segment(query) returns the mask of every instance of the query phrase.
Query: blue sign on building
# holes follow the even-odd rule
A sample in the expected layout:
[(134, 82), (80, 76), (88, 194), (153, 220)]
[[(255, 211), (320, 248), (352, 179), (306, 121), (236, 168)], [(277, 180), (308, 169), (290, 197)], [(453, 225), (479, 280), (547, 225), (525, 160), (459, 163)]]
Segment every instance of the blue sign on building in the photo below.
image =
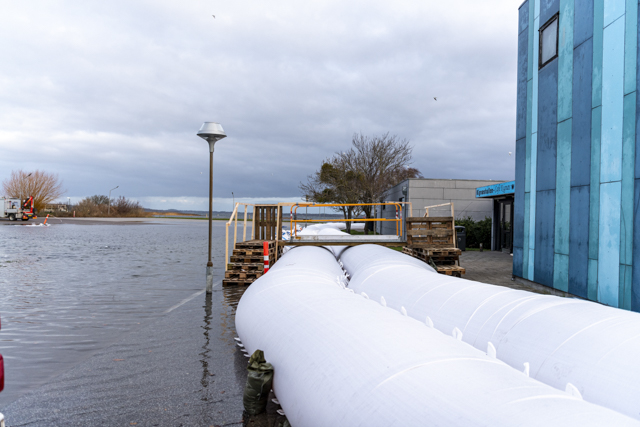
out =
[(513, 194), (515, 193), (515, 181), (510, 181), (512, 182), (508, 182), (482, 187), (476, 188), (476, 198), (490, 197)]

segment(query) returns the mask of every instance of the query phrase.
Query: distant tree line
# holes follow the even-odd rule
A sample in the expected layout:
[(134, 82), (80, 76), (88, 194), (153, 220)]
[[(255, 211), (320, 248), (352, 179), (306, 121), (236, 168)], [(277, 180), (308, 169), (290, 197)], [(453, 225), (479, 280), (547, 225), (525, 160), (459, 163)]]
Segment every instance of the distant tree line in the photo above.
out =
[(138, 201), (128, 199), (123, 196), (109, 200), (108, 196), (104, 195), (94, 195), (83, 199), (71, 207), (71, 215), (75, 210), (75, 215), (79, 217), (142, 217), (147, 215), (144, 209)]
[[(19, 170), (11, 172), (10, 177), (2, 182), (2, 187), (4, 195), (11, 198), (19, 198), (24, 201), (29, 197), (33, 197), (36, 211), (40, 211), (55, 200), (60, 198), (65, 192), (62, 188), (62, 183), (57, 174), (36, 170), (32, 172)], [(147, 216), (146, 212), (139, 202), (121, 196), (111, 200), (105, 195), (94, 195), (83, 199), (75, 205), (69, 206), (69, 212), (56, 211), (54, 215), (63, 216), (71, 216), (74, 211), (77, 217), (138, 217)]]
[[(309, 200), (317, 203), (338, 204), (376, 203), (384, 200), (385, 193), (392, 187), (408, 178), (422, 178), (420, 171), (410, 166), (412, 162), (412, 147), (409, 141), (387, 133), (380, 136), (369, 137), (362, 134), (354, 134), (349, 151), (341, 151), (324, 160), (318, 171), (308, 177), (306, 182), (301, 182), (299, 188)], [(344, 206), (335, 209), (342, 212), (345, 219), (353, 219), (363, 214), (367, 218), (373, 218), (375, 208), (371, 206), (358, 207)], [(351, 222), (347, 221), (347, 233), (351, 228)], [(372, 223), (366, 223), (370, 225), (365, 232), (372, 228)]]

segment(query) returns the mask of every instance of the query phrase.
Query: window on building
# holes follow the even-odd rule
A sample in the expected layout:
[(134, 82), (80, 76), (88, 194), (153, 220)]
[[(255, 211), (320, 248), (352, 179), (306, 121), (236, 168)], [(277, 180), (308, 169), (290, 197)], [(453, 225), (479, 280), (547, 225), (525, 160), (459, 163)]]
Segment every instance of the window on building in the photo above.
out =
[(557, 57), (558, 45), (558, 15), (554, 15), (540, 30), (539, 62), (541, 68)]

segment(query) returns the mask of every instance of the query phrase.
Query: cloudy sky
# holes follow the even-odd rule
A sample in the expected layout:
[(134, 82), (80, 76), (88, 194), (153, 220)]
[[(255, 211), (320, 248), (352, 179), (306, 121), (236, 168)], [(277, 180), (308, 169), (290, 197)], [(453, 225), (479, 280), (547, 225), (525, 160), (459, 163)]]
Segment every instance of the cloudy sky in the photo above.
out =
[(215, 145), (215, 210), (230, 210), (232, 191), (237, 200), (291, 200), (299, 198), (298, 183), (320, 166), (322, 159), (349, 146), (354, 131), (372, 135), (390, 132), (414, 143), (414, 164), (427, 178), (514, 179), (515, 141), (517, 10), (521, 0), (397, 0), (393, 1), (277, 0), (269, 2), (234, 0), (130, 1), (0, 0), (0, 181), (8, 177), (12, 169), (41, 170), (58, 173), (71, 200), (94, 194), (107, 194), (110, 188), (120, 186), (113, 194), (139, 199), (147, 208), (207, 209), (208, 153), (206, 143), (195, 135), (203, 121), (221, 122), (229, 137)]

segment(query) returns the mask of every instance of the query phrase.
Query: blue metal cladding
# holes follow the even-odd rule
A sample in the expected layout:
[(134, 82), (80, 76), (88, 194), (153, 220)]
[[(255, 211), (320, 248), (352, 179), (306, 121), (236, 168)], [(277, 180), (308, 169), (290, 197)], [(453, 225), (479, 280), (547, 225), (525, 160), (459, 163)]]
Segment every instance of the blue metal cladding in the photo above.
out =
[(520, 7), (518, 13), (519, 11), (519, 18), (518, 31), (519, 35), (523, 31), (527, 29), (528, 29), (529, 21), (529, 8), (528, 1), (525, 1)]
[(523, 251), (524, 229), (524, 200), (527, 139), (527, 117), (528, 109), (527, 92), (528, 86), (529, 56), (528, 52), (529, 48), (529, 6), (526, 2), (519, 11), (518, 73), (517, 94), (516, 157), (517, 168), (514, 212), (513, 275), (523, 276)]
[(578, 0), (575, 5), (574, 18), (574, 46), (577, 47), (593, 36), (594, 16), (594, 0)]
[[(528, 51), (528, 32), (523, 30), (519, 35), (518, 52), (518, 63), (517, 98), (517, 110), (516, 133), (516, 140), (526, 137), (527, 107), (527, 85)], [(521, 8), (522, 10), (526, 8)]]
[(537, 191), (536, 214), (536, 230), (535, 241), (536, 253), (534, 267), (534, 273), (535, 281), (549, 287), (553, 287), (554, 271), (554, 239), (555, 201), (555, 190)]
[[(640, 213), (639, 209), (640, 197), (640, 122), (638, 116), (638, 112), (640, 112), (640, 96), (636, 96), (635, 139), (634, 174), (634, 185), (633, 230), (632, 253), (632, 274), (630, 296), (630, 309), (634, 311), (640, 311)], [(640, 86), (640, 41), (640, 27), (637, 23), (640, 19), (640, 12), (636, 11), (637, 18), (636, 23), (636, 88)]]
[[(617, 307), (640, 312), (640, 97), (636, 95), (640, 79), (640, 61), (639, 0), (528, 0), (519, 12), (518, 99), (516, 143), (516, 200), (514, 208), (514, 274), (583, 297)], [(539, 28), (559, 13), (558, 58), (538, 70)]]
[(588, 252), (588, 248), (589, 202), (589, 185), (585, 185), (571, 188), (571, 203), (569, 265), (569, 275), (568, 292), (587, 299)]
[(559, 12), (559, 8), (560, 0), (540, 0), (540, 26), (542, 26), (552, 17)]
[(630, 309), (634, 311), (640, 311), (640, 280), (637, 278), (640, 278), (640, 211), (639, 213), (640, 204), (637, 202), (640, 201), (640, 179), (635, 179), (634, 186), (634, 196), (635, 200), (634, 209), (633, 245), (633, 252), (632, 256), (633, 260), (632, 272), (632, 282), (630, 296)]
[(617, 307), (619, 300), (620, 256), (620, 213), (621, 181), (615, 181), (601, 184), (600, 189), (600, 219), (599, 228), (600, 240), (598, 266), (598, 291), (597, 300), (604, 304)]
[(592, 87), (593, 39), (589, 38), (574, 49), (573, 86), (573, 115), (571, 161), (571, 186), (581, 186), (590, 184), (591, 164), (591, 121), (592, 111), (591, 107)]
[(558, 72), (558, 62), (557, 59), (546, 65), (539, 73), (538, 94), (538, 138), (537, 147), (538, 151), (537, 156), (537, 191), (554, 190), (556, 183), (557, 126), (557, 108), (558, 86), (557, 82)]
[[(514, 249), (513, 258), (513, 274), (522, 277), (523, 273), (523, 255), (522, 251), (523, 245), (524, 215), (524, 177), (526, 153), (526, 138), (521, 138), (516, 143), (516, 163), (518, 166), (516, 170), (516, 181), (514, 200), (514, 234), (513, 245)], [(518, 249), (518, 253), (516, 255), (516, 249)]]

